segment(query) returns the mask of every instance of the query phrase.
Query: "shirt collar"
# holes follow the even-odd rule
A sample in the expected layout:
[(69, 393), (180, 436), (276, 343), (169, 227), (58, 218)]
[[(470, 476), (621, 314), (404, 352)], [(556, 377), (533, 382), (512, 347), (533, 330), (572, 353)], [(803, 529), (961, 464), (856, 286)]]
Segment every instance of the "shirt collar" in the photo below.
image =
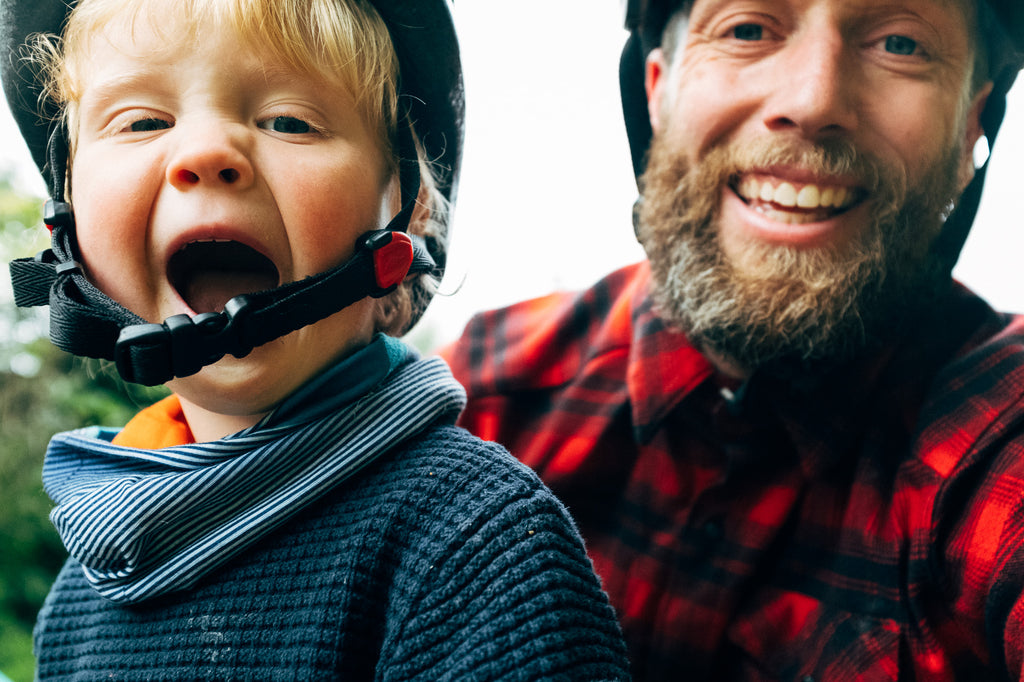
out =
[(401, 341), (383, 334), (377, 334), (370, 343), (330, 366), (298, 389), (275, 408), (263, 421), (262, 426), (278, 426), (292, 422), (301, 423), (317, 419), (362, 397), (378, 385), (397, 368), (408, 362), (419, 358), (418, 352)]
[(627, 373), (627, 383), (636, 438), (641, 443), (648, 441), (660, 424), (676, 406), (698, 386), (714, 374), (714, 368), (702, 354), (688, 342), (684, 334), (670, 328), (655, 314), (650, 297), (650, 267), (645, 263), (636, 270), (634, 285), (631, 289), (632, 332)]
[(967, 309), (944, 307), (945, 314), (916, 326), (902, 344), (887, 347), (863, 359), (798, 382), (757, 375), (740, 384), (723, 376), (679, 331), (671, 329), (654, 312), (650, 296), (650, 270), (646, 264), (636, 270), (630, 292), (632, 325), (627, 380), (636, 441), (647, 444), (675, 409), (705, 384), (715, 401), (724, 387), (735, 395), (732, 418), (748, 422), (769, 423), (785, 431), (805, 476), (813, 477), (834, 466), (848, 449), (855, 446), (867, 418), (891, 436), (905, 438), (916, 429), (917, 413), (931, 377), (963, 340), (966, 332), (977, 322)]
[[(361, 397), (378, 385), (396, 368), (418, 357), (418, 353), (401, 341), (378, 333), (371, 343), (329, 367), (298, 389), (263, 420), (263, 426), (284, 424), (292, 420), (299, 422), (309, 421), (337, 409)], [(112, 442), (117, 445), (143, 449), (159, 449), (195, 442), (176, 395), (172, 394), (136, 414), (121, 431), (114, 436)]]

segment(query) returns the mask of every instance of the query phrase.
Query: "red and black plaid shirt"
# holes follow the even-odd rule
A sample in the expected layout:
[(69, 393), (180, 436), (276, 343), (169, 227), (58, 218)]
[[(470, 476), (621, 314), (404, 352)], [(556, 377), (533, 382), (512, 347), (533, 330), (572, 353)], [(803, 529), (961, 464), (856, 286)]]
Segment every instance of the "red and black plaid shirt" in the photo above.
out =
[(443, 352), (471, 397), (461, 423), (482, 437), (499, 441), (540, 474), (572, 511), (625, 630), (637, 679), (937, 680), (1024, 679), (1024, 319), (999, 315), (960, 289), (935, 323), (923, 324), (905, 344), (875, 361), (796, 386), (756, 377), (740, 386), (721, 377), (681, 335), (666, 328), (650, 310), (646, 264), (620, 270), (581, 295), (558, 294), (476, 316), (460, 341)]

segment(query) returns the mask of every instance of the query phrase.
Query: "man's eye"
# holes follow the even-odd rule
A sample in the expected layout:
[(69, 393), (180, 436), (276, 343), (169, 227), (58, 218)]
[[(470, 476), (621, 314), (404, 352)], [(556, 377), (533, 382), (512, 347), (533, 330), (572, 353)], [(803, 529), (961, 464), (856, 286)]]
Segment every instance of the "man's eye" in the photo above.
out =
[(309, 123), (300, 119), (289, 116), (277, 116), (261, 123), (260, 127), (279, 133), (290, 134), (304, 134), (312, 132), (312, 128)]
[(732, 29), (733, 38), (743, 41), (758, 41), (763, 39), (764, 28), (757, 24), (741, 24)]
[(169, 129), (171, 126), (170, 122), (162, 119), (154, 118), (147, 118), (135, 121), (130, 124), (128, 128), (131, 132), (150, 132), (160, 130)]
[(892, 35), (885, 38), (885, 50), (890, 53), (898, 55), (909, 56), (917, 52), (918, 45), (916, 41), (908, 37), (896, 35)]

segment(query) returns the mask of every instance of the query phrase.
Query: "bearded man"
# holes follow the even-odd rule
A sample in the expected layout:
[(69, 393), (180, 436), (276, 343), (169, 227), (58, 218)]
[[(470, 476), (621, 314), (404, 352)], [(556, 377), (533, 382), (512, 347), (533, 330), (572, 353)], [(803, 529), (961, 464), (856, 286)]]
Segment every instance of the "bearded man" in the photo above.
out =
[(634, 226), (649, 260), (611, 274), (586, 292), (556, 294), (477, 316), (446, 356), (471, 397), (461, 424), (483, 437), (500, 441), (539, 473), (574, 514), (625, 631), (636, 679), (942, 680), (1024, 679), (1024, 318), (998, 314), (952, 279), (951, 271), (975, 215), (986, 168), (975, 168), (973, 150), (982, 135), (993, 145), (1008, 91), (1024, 61), (1024, 7), (1016, 0), (650, 0), (628, 3), (627, 25), (631, 30), (620, 69), (625, 117), (641, 193)]

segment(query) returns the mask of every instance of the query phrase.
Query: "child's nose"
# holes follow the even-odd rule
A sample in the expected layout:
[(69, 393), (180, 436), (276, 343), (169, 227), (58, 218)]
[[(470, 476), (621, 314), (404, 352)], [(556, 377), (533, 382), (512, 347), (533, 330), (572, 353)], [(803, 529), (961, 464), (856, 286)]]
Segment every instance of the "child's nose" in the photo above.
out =
[(251, 161), (243, 149), (243, 142), (240, 134), (232, 131), (230, 126), (224, 125), (208, 129), (199, 135), (187, 134), (175, 153), (167, 168), (167, 182), (181, 191), (201, 185), (232, 186), (236, 189), (246, 188), (253, 182), (254, 172)]

